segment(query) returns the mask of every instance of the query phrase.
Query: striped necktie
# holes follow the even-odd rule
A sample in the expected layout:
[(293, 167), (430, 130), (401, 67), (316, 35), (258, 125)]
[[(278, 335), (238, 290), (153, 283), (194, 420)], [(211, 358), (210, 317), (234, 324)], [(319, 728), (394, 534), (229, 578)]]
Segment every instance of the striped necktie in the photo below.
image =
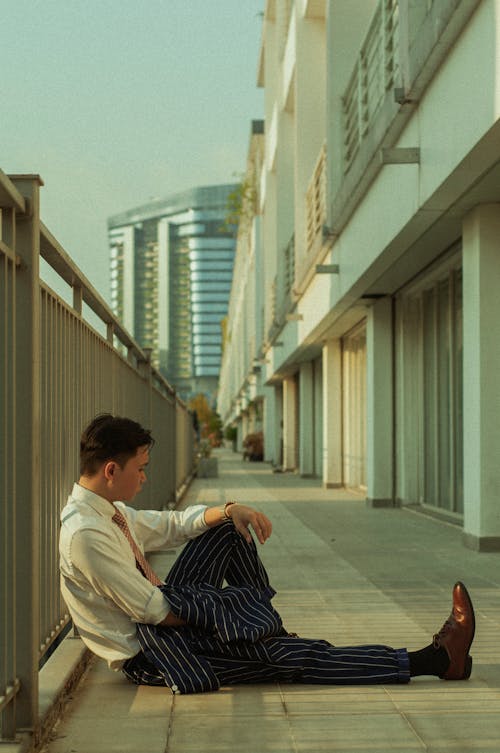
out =
[(162, 582), (158, 577), (149, 564), (140, 550), (131, 534), (125, 517), (120, 511), (116, 510), (112, 518), (113, 522), (118, 526), (128, 540), (135, 557), (137, 567), (143, 574), (153, 585), (157, 586), (162, 584)]

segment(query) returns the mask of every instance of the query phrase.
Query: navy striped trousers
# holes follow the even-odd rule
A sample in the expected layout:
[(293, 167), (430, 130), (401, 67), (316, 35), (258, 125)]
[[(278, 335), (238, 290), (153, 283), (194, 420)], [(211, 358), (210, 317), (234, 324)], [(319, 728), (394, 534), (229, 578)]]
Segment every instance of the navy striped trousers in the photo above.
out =
[(167, 577), (164, 586), (160, 586), (174, 613), (189, 623), (179, 628), (141, 624), (137, 626), (141, 650), (137, 656), (127, 661), (123, 669), (126, 676), (137, 684), (169, 686), (174, 693), (189, 693), (216, 690), (222, 685), (272, 681), (323, 684), (364, 684), (406, 682), (410, 679), (407, 649), (395, 649), (380, 645), (370, 645), (338, 648), (323, 640), (301, 638), (287, 635), (279, 615), (270, 604), (274, 593), (254, 543), (248, 544), (230, 522), (211, 529), (186, 545)]

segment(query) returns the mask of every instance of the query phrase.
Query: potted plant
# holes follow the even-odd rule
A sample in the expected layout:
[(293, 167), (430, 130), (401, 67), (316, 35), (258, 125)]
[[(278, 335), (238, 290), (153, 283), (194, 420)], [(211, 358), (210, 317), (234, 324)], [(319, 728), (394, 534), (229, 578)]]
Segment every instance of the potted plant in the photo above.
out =
[(232, 448), (233, 452), (236, 452), (237, 446), (237, 428), (234, 426), (227, 426), (225, 430), (224, 435), (225, 439), (232, 444)]
[(211, 456), (212, 450), (212, 445), (209, 439), (203, 439), (200, 443), (199, 450), (199, 454), (197, 470), (197, 476), (203, 478), (214, 478), (218, 477), (218, 462), (217, 458)]

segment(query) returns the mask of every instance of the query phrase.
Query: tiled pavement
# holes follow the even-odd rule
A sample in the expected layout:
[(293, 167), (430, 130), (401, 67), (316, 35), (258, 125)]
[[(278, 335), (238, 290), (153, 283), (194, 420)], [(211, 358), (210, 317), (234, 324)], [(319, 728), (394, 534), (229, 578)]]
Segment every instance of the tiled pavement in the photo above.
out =
[[(500, 750), (500, 554), (479, 554), (462, 548), (460, 529), (407, 510), (368, 509), (359, 494), (321, 489), (320, 482), (286, 474), (273, 474), (267, 464), (242, 464), (240, 456), (224, 451), (219, 453), (219, 479), (195, 480), (183, 503), (203, 502), (214, 504), (234, 498), (264, 510), (273, 521), (274, 533), (260, 551), (278, 594), (274, 601), (288, 629), (306, 636), (326, 638), (337, 645), (370, 642), (418, 648), (428, 643), (450, 612), (452, 583), (459, 579), (467, 583), (475, 604), (477, 624), (472, 678), (467, 682), (445, 682), (430, 678), (417, 678), (408, 685), (345, 687), (266, 685), (223, 688), (218, 693), (173, 697), (167, 689), (131, 686), (120, 674), (109, 672), (102, 662), (95, 662), (87, 673), (47, 749), (47, 753), (226, 753), (287, 753), (333, 751), (364, 753), (371, 751), (442, 751), (483, 753)], [(152, 562), (158, 572), (167, 571), (174, 555), (163, 553)]]

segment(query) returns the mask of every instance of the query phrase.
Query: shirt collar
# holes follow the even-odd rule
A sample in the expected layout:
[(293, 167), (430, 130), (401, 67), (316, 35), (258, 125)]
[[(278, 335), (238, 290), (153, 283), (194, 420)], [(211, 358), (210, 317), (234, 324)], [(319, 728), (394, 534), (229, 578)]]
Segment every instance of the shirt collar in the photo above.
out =
[(75, 482), (73, 488), (71, 496), (72, 499), (87, 504), (98, 513), (106, 517), (111, 517), (115, 514), (116, 509), (112, 503), (88, 489)]

